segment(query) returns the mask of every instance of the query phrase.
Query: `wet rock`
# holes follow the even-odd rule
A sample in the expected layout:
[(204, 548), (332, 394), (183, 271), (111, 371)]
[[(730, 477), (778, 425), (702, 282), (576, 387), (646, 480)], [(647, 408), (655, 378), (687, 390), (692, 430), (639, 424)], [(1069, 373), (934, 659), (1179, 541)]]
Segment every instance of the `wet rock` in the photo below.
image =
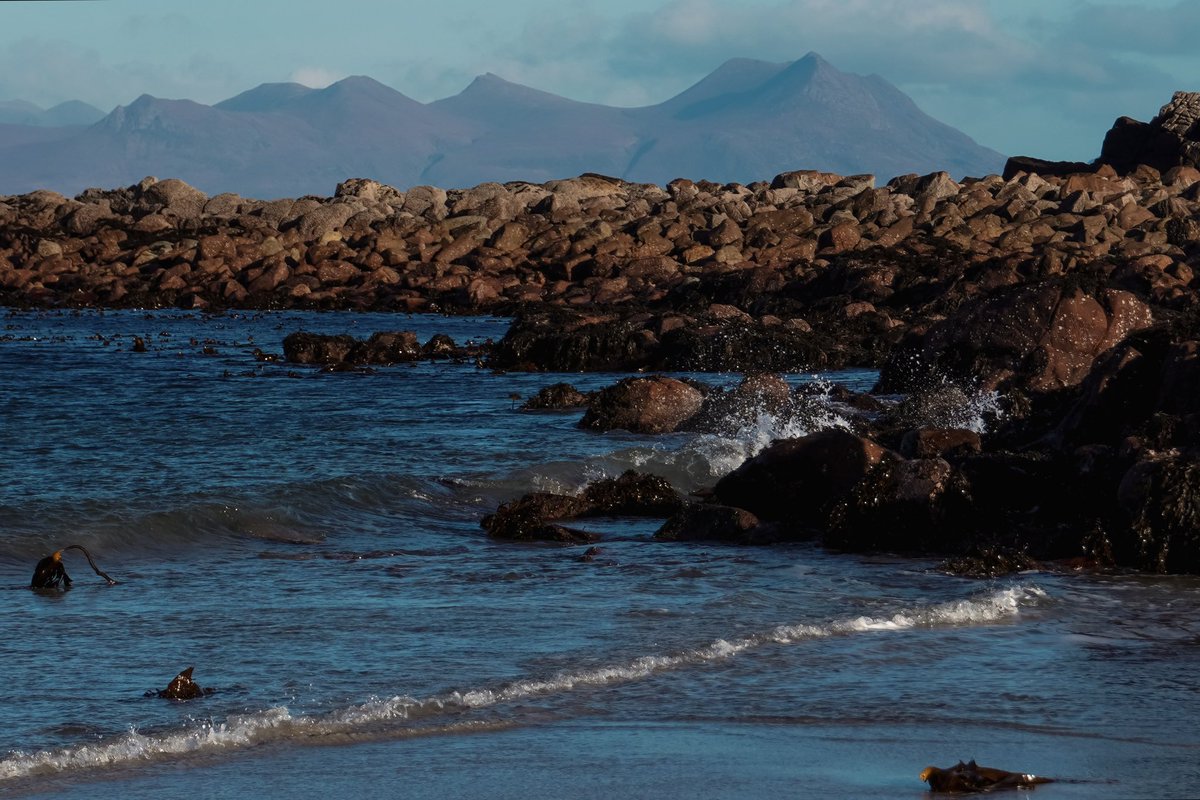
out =
[(156, 696), (166, 699), (181, 701), (196, 699), (213, 693), (214, 689), (201, 687), (193, 680), (192, 675), (194, 668), (190, 666), (177, 675), (168, 685), (165, 689), (155, 692)]
[(350, 353), (359, 342), (348, 334), (336, 335), (316, 334), (302, 331), (287, 335), (283, 341), (283, 347), (285, 360), (292, 363), (307, 364), (329, 364), (347, 361)]
[(921, 428), (905, 433), (900, 445), (900, 453), (907, 458), (927, 459), (932, 458), (949, 458), (982, 452), (981, 436), (976, 431), (957, 428)]
[(958, 471), (941, 457), (911, 459), (882, 459), (838, 501), (831, 515), (830, 525), (823, 540), (827, 546), (851, 551), (928, 552), (944, 551), (963, 535), (963, 523), (971, 510), (969, 484)]
[(565, 543), (584, 543), (595, 541), (598, 537), (592, 534), (558, 525), (553, 521), (574, 518), (587, 511), (590, 505), (584, 498), (545, 493), (532, 493), (512, 502), (501, 505), (495, 513), (485, 516), (480, 524), (493, 538), (517, 541), (545, 541)]
[(392, 364), (412, 361), (421, 356), (421, 347), (415, 334), (411, 332), (381, 332), (373, 334), (366, 340), (359, 340), (346, 334), (332, 335), (299, 332), (287, 335), (283, 342), (284, 358), (291, 363), (326, 365), (337, 364), (355, 365), (370, 364)]
[(975, 547), (965, 554), (947, 559), (939, 565), (939, 570), (952, 574), (975, 578), (994, 578), (1015, 573), (1039, 568), (1040, 564), (1023, 551), (1000, 547)]
[(348, 356), (348, 360), (357, 364), (390, 364), (408, 362), (415, 360), (422, 355), (422, 349), (415, 333), (406, 331), (398, 332), (381, 332), (373, 334), (364, 342), (357, 343)]
[(580, 422), (581, 427), (598, 431), (621, 429), (636, 433), (657, 434), (673, 432), (686, 420), (698, 412), (703, 402), (703, 393), (693, 385), (666, 376), (654, 376), (643, 378), (628, 378), (600, 391), (589, 405), (588, 410)]
[(580, 408), (588, 405), (595, 393), (582, 393), (569, 383), (561, 382), (540, 389), (536, 395), (528, 400), (521, 406), (522, 410), (564, 410)]
[(705, 397), (700, 411), (679, 426), (682, 430), (732, 435), (745, 426), (754, 423), (762, 414), (780, 418), (790, 414), (798, 404), (794, 402), (790, 387), (782, 376), (775, 374), (756, 374), (746, 376), (737, 386), (729, 390), (712, 390)]
[(1200, 573), (1200, 460), (1195, 450), (1181, 453), (1156, 455), (1139, 461), (1126, 473), (1118, 488), (1118, 501), (1130, 524), (1112, 536), (1112, 549), (1118, 564), (1157, 573)]
[(876, 390), (887, 394), (920, 391), (946, 382), (988, 390), (997, 388), (1048, 391), (1078, 385), (1089, 372), (1097, 356), (1134, 331), (1148, 326), (1152, 322), (1149, 306), (1125, 291), (1106, 289), (1091, 294), (1057, 280), (1000, 291), (905, 341), (885, 364)]
[(582, 497), (589, 507), (583, 516), (635, 516), (666, 517), (678, 511), (683, 505), (683, 500), (666, 479), (659, 476), (639, 473), (630, 469), (616, 479), (604, 479), (593, 482), (586, 487)]
[(484, 517), (480, 525), (494, 538), (521, 541), (549, 541), (569, 543), (590, 542), (600, 538), (593, 534), (559, 525), (559, 521), (589, 517), (634, 516), (667, 517), (683, 506), (683, 500), (664, 478), (628, 471), (618, 478), (595, 481), (587, 486), (580, 496), (571, 496), (548, 493), (532, 493), (512, 502), (501, 505), (495, 513)]
[(749, 511), (729, 506), (713, 504), (689, 503), (667, 520), (653, 537), (661, 541), (700, 542), (714, 541), (738, 544), (757, 543), (762, 537), (762, 525), (757, 517)]
[(723, 504), (745, 509), (765, 520), (786, 521), (790, 524), (819, 526), (825, 521), (829, 506), (848, 492), (887, 456), (887, 451), (878, 444), (845, 431), (833, 429), (811, 434), (802, 438), (777, 440), (717, 483), (713, 491), (715, 499)]

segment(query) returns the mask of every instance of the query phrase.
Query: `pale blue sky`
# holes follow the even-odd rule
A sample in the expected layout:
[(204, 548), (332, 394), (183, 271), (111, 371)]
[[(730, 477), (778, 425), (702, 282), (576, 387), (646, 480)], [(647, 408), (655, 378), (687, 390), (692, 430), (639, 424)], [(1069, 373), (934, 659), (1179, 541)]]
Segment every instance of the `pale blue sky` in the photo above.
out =
[(268, 0), (114, 0), (27, 2), (0, 2), (0, 100), (24, 99), (45, 107), (76, 98), (108, 110), (143, 94), (213, 103), (264, 82), (295, 80), (315, 87), (351, 74), (367, 74), (423, 102), (457, 93), (484, 71), (578, 100), (629, 106), (660, 102), (695, 82), (730, 57), (789, 61), (815, 50), (843, 71), (880, 74), (911, 95), (924, 110), (1001, 152), (1088, 160), (1098, 154), (1103, 134), (1119, 114), (1149, 120), (1175, 89), (1200, 90), (1200, 0), (575, 0), (442, 0), (435, 2)]

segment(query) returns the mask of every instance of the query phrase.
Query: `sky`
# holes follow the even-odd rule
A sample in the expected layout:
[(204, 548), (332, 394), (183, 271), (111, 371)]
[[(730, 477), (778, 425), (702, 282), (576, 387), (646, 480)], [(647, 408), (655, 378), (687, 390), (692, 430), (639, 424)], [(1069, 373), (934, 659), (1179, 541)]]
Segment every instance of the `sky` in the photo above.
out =
[(1175, 90), (1200, 90), (1200, 2), (1196, 0), (646, 0), (344, 0), (338, 3), (313, 0), (12, 0), (0, 3), (0, 100), (25, 100), (46, 108), (67, 100), (82, 100), (107, 111), (145, 94), (212, 104), (265, 82), (293, 81), (318, 88), (349, 75), (367, 75), (425, 103), (461, 92), (476, 75), (487, 73), (577, 100), (623, 106), (656, 104), (684, 90), (731, 57), (790, 62), (813, 50), (844, 72), (880, 75), (911, 96), (924, 111), (1004, 154), (1087, 161), (1097, 156), (1104, 134), (1119, 115), (1150, 120)]

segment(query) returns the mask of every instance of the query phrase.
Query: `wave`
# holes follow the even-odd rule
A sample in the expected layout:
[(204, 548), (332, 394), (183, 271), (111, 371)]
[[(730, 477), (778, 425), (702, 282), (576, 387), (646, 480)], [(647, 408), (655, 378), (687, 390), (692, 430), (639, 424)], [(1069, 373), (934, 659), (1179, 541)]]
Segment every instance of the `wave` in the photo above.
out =
[(332, 744), (376, 738), (397, 738), (503, 728), (520, 724), (520, 719), (463, 720), (461, 716), (510, 702), (641, 680), (658, 674), (730, 659), (744, 652), (769, 646), (792, 645), (828, 637), (936, 627), (988, 625), (1018, 616), (1023, 608), (1038, 606), (1048, 595), (1036, 586), (1015, 586), (966, 600), (933, 604), (879, 617), (856, 616), (819, 624), (782, 625), (769, 630), (732, 639), (718, 639), (701, 646), (665, 654), (646, 655), (621, 662), (558, 672), (547, 677), (522, 679), (494, 686), (452, 691), (423, 699), (404, 696), (377, 699), (320, 714), (293, 716), (286, 707), (275, 707), (254, 713), (230, 716), (223, 721), (201, 720), (182, 728), (145, 734), (135, 730), (98, 742), (33, 752), (13, 751), (0, 762), (0, 782), (55, 774), (124, 767), (201, 755), (212, 756), (273, 742), (288, 743)]
[(161, 498), (128, 498), (63, 505), (40, 502), (18, 507), (0, 506), (0, 560), (24, 561), (70, 542), (78, 542), (99, 553), (176, 550), (227, 539), (251, 539), (277, 543), (316, 544), (325, 541), (328, 531), (343, 527), (350, 516), (360, 523), (373, 514), (386, 522), (415, 504), (427, 509), (445, 504), (449, 491), (436, 483), (403, 475), (371, 474), (330, 478), (297, 484), (277, 484), (252, 487), (236, 492), (205, 492), (177, 497), (168, 509), (161, 509)]

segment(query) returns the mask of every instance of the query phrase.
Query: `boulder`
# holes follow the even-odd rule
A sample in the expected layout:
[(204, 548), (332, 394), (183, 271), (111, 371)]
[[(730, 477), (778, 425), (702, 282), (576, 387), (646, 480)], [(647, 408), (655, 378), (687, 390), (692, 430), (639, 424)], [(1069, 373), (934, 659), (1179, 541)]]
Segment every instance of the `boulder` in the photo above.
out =
[(762, 526), (758, 518), (748, 510), (715, 504), (689, 503), (667, 520), (654, 535), (654, 539), (662, 541), (698, 542), (723, 542), (739, 544), (753, 543), (759, 540)]
[(806, 526), (819, 525), (825, 520), (829, 505), (847, 493), (889, 454), (884, 448), (869, 440), (840, 429), (831, 429), (817, 432), (801, 438), (777, 440), (719, 481), (714, 488), (714, 497), (719, 503), (745, 509), (765, 520), (785, 521)]
[(1157, 573), (1200, 573), (1200, 463), (1194, 450), (1181, 453), (1157, 455), (1135, 463), (1121, 481), (1117, 495), (1119, 504), (1128, 517), (1128, 528), (1120, 528), (1112, 535), (1113, 554), (1118, 564)]
[(1130, 172), (1142, 164), (1163, 172), (1178, 166), (1200, 167), (1200, 92), (1181, 92), (1174, 93), (1171, 101), (1162, 107), (1158, 115), (1147, 124), (1127, 117), (1120, 117), (1105, 136), (1099, 160), (1122, 172)]
[(501, 505), (495, 513), (485, 516), (480, 525), (494, 538), (517, 541), (548, 541), (564, 543), (583, 543), (598, 540), (596, 535), (554, 524), (553, 520), (572, 518), (587, 510), (589, 504), (583, 498), (547, 493), (532, 493), (524, 496), (518, 500)]
[(928, 552), (944, 550), (962, 538), (970, 499), (968, 484), (961, 474), (940, 457), (901, 460), (884, 458), (835, 505), (824, 541), (827, 546), (852, 551)]
[(585, 489), (582, 497), (590, 506), (583, 516), (635, 516), (666, 517), (678, 511), (683, 505), (683, 500), (666, 479), (659, 476), (639, 473), (630, 469), (617, 478), (603, 479), (590, 483)]
[(1120, 290), (1100, 289), (1090, 293), (1057, 280), (999, 290), (985, 299), (968, 305), (922, 334), (913, 335), (888, 357), (876, 389), (884, 394), (919, 391), (948, 383), (988, 390), (1000, 388), (1047, 392), (1077, 385), (1086, 377), (1097, 357), (1132, 332), (1152, 324), (1150, 308), (1132, 294)]
[(688, 383), (662, 375), (640, 378), (628, 378), (600, 391), (592, 402), (580, 423), (581, 427), (598, 431), (621, 429), (636, 433), (658, 434), (673, 432), (685, 421), (700, 410), (704, 395), (699, 389)]
[(302, 364), (331, 364), (346, 361), (350, 353), (358, 342), (352, 336), (345, 334), (333, 336), (301, 331), (287, 335), (283, 341), (284, 357), (288, 362)]
[(900, 445), (900, 453), (907, 458), (925, 459), (951, 457), (981, 452), (982, 448), (980, 434), (972, 430), (957, 428), (923, 428), (910, 431), (904, 435)]
[(561, 382), (542, 388), (536, 395), (525, 402), (522, 406), (522, 410), (563, 410), (579, 408), (587, 406), (595, 393), (582, 393), (569, 383)]

